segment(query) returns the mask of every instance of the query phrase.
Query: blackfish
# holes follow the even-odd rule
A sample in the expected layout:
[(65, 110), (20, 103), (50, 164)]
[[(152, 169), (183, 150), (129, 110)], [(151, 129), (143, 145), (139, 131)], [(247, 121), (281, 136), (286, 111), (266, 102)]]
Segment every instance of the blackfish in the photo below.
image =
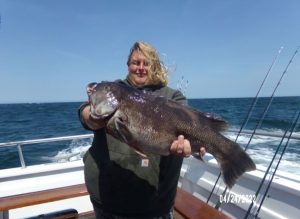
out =
[(192, 148), (192, 154), (196, 156), (200, 149), (200, 146), (204, 146), (207, 152), (213, 155), (220, 166), (223, 177), (227, 186), (231, 188), (242, 174), (247, 171), (255, 170), (255, 164), (245, 151), (236, 143), (223, 136), (220, 132), (226, 129), (229, 125), (220, 117), (213, 116), (210, 114), (201, 112), (193, 108), (169, 99), (116, 82), (101, 82), (96, 85), (90, 97), (91, 111), (91, 116), (98, 121), (101, 126), (105, 128), (107, 133), (127, 144), (142, 154), (148, 152), (163, 155), (169, 155), (171, 143), (181, 134), (190, 141)]

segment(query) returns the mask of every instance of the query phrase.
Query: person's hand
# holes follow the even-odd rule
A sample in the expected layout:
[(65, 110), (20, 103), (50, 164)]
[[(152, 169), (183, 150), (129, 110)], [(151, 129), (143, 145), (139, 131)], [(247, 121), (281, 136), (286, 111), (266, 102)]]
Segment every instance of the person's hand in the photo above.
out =
[(206, 151), (205, 147), (201, 147), (200, 150), (199, 155), (202, 157), (205, 155)]
[(94, 89), (97, 85), (97, 83), (95, 82), (91, 82), (93, 83), (89, 83), (86, 88), (86, 90), (88, 98), (88, 102), (90, 102), (90, 97), (94, 90)]
[[(179, 135), (177, 140), (173, 141), (173, 142), (171, 145), (170, 150), (171, 154), (173, 154), (185, 157), (189, 157), (191, 154), (191, 145), (188, 139), (185, 139), (183, 135)], [(199, 153), (199, 154), (202, 158), (204, 156), (206, 152), (205, 147), (201, 147)]]
[(105, 122), (104, 120), (100, 120), (94, 119), (91, 115), (90, 109), (90, 105), (88, 104), (83, 107), (81, 111), (81, 117), (84, 121), (87, 126), (91, 129), (95, 131), (100, 129), (104, 127), (106, 123)]
[(183, 135), (179, 135), (177, 140), (174, 140), (172, 144), (171, 143), (170, 151), (172, 154), (179, 155), (185, 157), (187, 157), (191, 155), (191, 146), (189, 140), (185, 139)]
[(86, 104), (82, 110), (81, 111), (81, 116), (83, 120), (84, 120), (87, 126), (89, 126), (89, 128), (96, 131), (102, 128), (106, 125), (105, 121), (101, 119), (94, 119), (91, 115), (91, 108), (90, 103), (91, 105), (90, 98), (92, 94), (95, 90), (95, 88), (97, 85), (96, 81), (91, 83), (89, 83), (86, 87), (86, 91), (88, 98), (88, 100)]

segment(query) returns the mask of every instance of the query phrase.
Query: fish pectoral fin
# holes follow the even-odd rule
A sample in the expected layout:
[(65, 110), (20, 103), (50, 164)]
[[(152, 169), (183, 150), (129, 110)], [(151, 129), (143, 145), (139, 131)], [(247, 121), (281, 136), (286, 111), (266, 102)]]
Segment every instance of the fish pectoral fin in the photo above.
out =
[(145, 158), (147, 158), (147, 156), (144, 152), (140, 150), (135, 148), (135, 152), (141, 156)]
[(129, 145), (134, 149), (136, 153), (145, 158), (148, 156), (139, 148), (132, 145), (134, 139), (130, 131), (124, 122), (124, 118), (120, 117), (116, 117), (114, 121), (115, 125), (115, 129), (123, 141)]
[(120, 117), (118, 117), (114, 119), (115, 129), (115, 130), (123, 141), (128, 144), (129, 144), (131, 139), (133, 139), (133, 137), (130, 131), (126, 125), (123, 121), (125, 121)]

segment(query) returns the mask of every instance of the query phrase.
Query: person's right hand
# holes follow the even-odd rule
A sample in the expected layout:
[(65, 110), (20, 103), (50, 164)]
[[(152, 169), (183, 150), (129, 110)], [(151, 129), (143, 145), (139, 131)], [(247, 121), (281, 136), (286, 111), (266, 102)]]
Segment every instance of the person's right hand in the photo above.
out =
[[(171, 154), (173, 154), (185, 157), (189, 157), (192, 153), (191, 145), (189, 140), (184, 138), (184, 136), (183, 135), (179, 135), (177, 139), (172, 142), (170, 149)], [(206, 151), (205, 147), (201, 146), (199, 151), (199, 155), (201, 158), (205, 155)]]

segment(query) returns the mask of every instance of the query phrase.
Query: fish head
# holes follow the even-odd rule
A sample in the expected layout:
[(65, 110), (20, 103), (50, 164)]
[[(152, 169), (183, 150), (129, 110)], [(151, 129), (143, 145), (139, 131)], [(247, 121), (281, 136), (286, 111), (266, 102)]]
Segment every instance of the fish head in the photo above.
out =
[(114, 83), (106, 82), (101, 82), (96, 85), (93, 90), (90, 96), (91, 114), (91, 115), (94, 119), (103, 120), (110, 118), (119, 107), (120, 103), (119, 98), (121, 93), (119, 89), (115, 86), (114, 87)]

